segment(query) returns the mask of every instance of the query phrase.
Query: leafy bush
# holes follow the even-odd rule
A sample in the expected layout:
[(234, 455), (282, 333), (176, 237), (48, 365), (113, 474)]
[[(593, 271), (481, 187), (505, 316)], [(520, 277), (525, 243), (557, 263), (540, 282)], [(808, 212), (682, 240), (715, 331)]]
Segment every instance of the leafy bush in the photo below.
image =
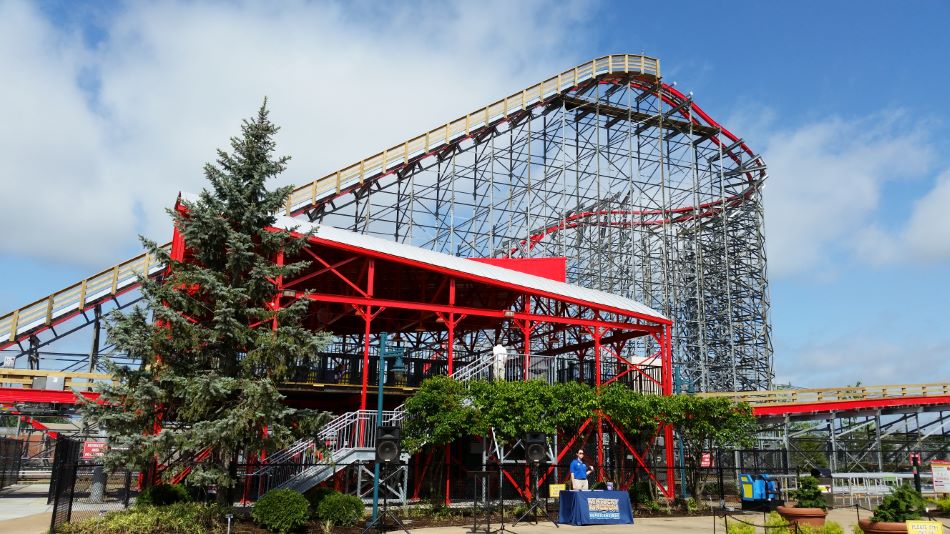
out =
[(309, 502), (301, 493), (287, 489), (279, 489), (268, 492), (254, 505), (252, 516), (255, 522), (268, 529), (283, 534), (293, 531), (306, 525), (309, 515)]
[(844, 528), (839, 524), (833, 521), (826, 521), (826, 523), (816, 531), (816, 534), (844, 534)]
[(226, 532), (223, 520), (224, 510), (216, 505), (208, 505), (201, 503), (177, 503), (166, 506), (137, 506), (128, 510), (108, 513), (104, 516), (65, 525), (62, 532), (77, 534), (216, 534)]
[(188, 502), (192, 500), (189, 493), (186, 488), (181, 485), (165, 484), (150, 486), (141, 492), (136, 499), (135, 506), (165, 506), (181, 502)]
[(882, 502), (876, 509), (871, 519), (875, 522), (898, 522), (902, 523), (908, 520), (914, 520), (922, 518), (920, 512), (924, 509), (925, 502), (921, 494), (908, 485), (901, 485), (891, 489), (891, 494), (885, 497)]
[(934, 499), (933, 502), (936, 506), (937, 510), (942, 514), (950, 514), (950, 495), (941, 499)]
[(789, 526), (790, 524), (776, 512), (773, 511), (768, 514), (765, 520), (766, 530), (769, 534), (790, 534)]
[(328, 521), (339, 526), (354, 526), (363, 518), (365, 505), (360, 498), (352, 495), (337, 493), (326, 496), (319, 505), (318, 512), (318, 517), (323, 521)]
[(639, 480), (629, 487), (628, 492), (630, 499), (633, 504), (643, 504), (645, 505), (650, 502), (654, 501), (652, 490), (652, 485), (649, 481)]
[(591, 491), (592, 490), (604, 490), (608, 487), (605, 481), (598, 481), (590, 486)]
[(318, 511), (319, 505), (327, 496), (340, 493), (330, 488), (324, 487), (318, 487), (307, 491), (304, 495), (309, 503), (311, 516), (315, 518), (319, 518)]
[(799, 485), (798, 489), (792, 492), (790, 496), (797, 501), (796, 508), (820, 508), (823, 510), (827, 510), (827, 504), (818, 486), (818, 479), (811, 476), (804, 476), (799, 479)]
[(727, 534), (756, 534), (755, 529), (752, 525), (737, 522), (728, 522), (726, 530)]

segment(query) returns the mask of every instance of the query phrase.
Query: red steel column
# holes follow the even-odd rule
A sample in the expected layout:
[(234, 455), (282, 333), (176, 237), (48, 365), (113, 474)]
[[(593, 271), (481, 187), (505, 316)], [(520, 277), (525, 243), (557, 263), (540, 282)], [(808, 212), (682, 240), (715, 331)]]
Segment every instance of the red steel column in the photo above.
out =
[[(662, 390), (665, 396), (673, 395), (673, 380), (671, 340), (671, 335), (672, 325), (668, 325), (664, 328), (662, 354), (663, 380)], [(673, 429), (671, 425), (666, 425), (664, 432), (664, 442), (666, 461), (667, 490), (668, 494), (667, 497), (671, 497), (675, 495), (676, 487), (674, 464), (675, 459), (673, 441), (674, 440)]]
[[(454, 331), (456, 314), (452, 311), (450, 311), (446, 320), (446, 325), (448, 330), (447, 365), (447, 372), (449, 376), (453, 376), (454, 364)], [(456, 301), (456, 282), (453, 277), (449, 282), (449, 306), (454, 308)]]
[[(602, 327), (596, 326), (589, 331), (593, 334), (595, 363), (595, 388), (598, 395), (600, 394), (602, 376), (601, 339), (603, 332)], [(597, 419), (597, 451), (598, 473), (600, 479), (604, 480), (603, 435), (603, 424), (602, 415), (598, 412)], [(599, 313), (596, 317), (599, 319)]]
[[(364, 347), (362, 377), (361, 394), (360, 410), (365, 410), (367, 405), (368, 373), (369, 363), (370, 340), (372, 315), (372, 306), (367, 305), (363, 310), (365, 324), (364, 335)], [(368, 260), (367, 283), (367, 297), (372, 297), (373, 293), (375, 273), (375, 262), (372, 258)]]
[[(525, 319), (522, 328), (524, 339), (524, 344), (523, 381), (527, 381), (530, 362), (531, 341), (530, 338), (532, 327), (533, 325), (529, 319)], [(523, 310), (525, 314), (530, 314), (531, 310), (530, 303), (530, 295), (524, 294)]]

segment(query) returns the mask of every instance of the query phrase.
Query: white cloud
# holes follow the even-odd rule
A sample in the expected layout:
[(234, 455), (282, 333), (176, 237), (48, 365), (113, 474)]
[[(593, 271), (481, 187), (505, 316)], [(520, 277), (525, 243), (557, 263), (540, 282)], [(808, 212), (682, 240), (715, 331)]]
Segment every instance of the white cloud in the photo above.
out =
[(842, 386), (859, 382), (866, 385), (930, 383), (937, 377), (946, 377), (950, 372), (950, 345), (947, 341), (937, 342), (901, 342), (896, 339), (881, 339), (879, 335), (870, 332), (858, 333), (851, 332), (833, 339), (809, 342), (797, 347), (785, 347), (782, 358), (776, 360), (776, 384), (790, 383), (802, 387), (821, 387)]
[(890, 113), (854, 120), (832, 118), (787, 131), (779, 130), (763, 136), (770, 178), (765, 190), (766, 212), (766, 232), (770, 273), (779, 277), (807, 273), (821, 277), (831, 275), (841, 254), (852, 254), (855, 249), (880, 256), (890, 256), (893, 251), (874, 248), (873, 243), (880, 233), (875, 234), (873, 223), (881, 203), (882, 189), (886, 183), (918, 176), (930, 168), (933, 150), (918, 130), (906, 124), (900, 114)]
[(903, 237), (911, 253), (927, 261), (950, 260), (950, 171), (946, 171), (936, 178), (935, 187), (917, 201), (907, 225), (903, 232)]
[[(573, 25), (583, 24), (586, 11), (573, 4), (509, 3), (499, 1), (445, 5), (348, 5), (303, 3), (132, 3), (104, 24), (105, 38), (94, 46), (84, 45), (79, 37), (51, 27), (28, 3), (0, 3), (0, 97), (14, 108), (0, 129), (0, 192), (5, 200), (0, 222), (19, 231), (0, 242), (0, 252), (99, 266), (108, 264), (141, 233), (158, 240), (171, 237), (163, 207), (171, 204), (179, 190), (197, 190), (204, 184), (200, 169), (255, 110), (265, 95), (269, 97), (273, 120), (283, 127), (278, 139), (279, 151), (294, 156), (283, 183), (302, 183), (344, 166), (537, 81), (580, 60), (570, 54)], [(95, 78), (98, 90), (91, 95), (78, 88), (80, 76)]]

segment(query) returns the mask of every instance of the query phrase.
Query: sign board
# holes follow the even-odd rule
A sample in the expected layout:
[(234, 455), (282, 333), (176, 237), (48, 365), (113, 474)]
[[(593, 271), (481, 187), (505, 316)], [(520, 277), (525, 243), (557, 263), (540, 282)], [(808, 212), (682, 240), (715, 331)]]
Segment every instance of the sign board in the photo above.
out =
[(919, 520), (909, 520), (905, 522), (908, 534), (943, 534), (942, 524), (940, 522)]
[(92, 459), (100, 457), (105, 453), (107, 443), (99, 441), (84, 441), (83, 444), (82, 455), (82, 459)]
[(950, 493), (950, 460), (931, 460), (931, 468), (933, 479), (934, 492), (938, 494), (945, 493)]
[(553, 498), (558, 499), (561, 491), (566, 491), (566, 484), (549, 484), (549, 496)]
[(709, 468), (713, 467), (713, 463), (712, 456), (711, 452), (703, 452), (701, 455), (700, 468)]
[(909, 454), (909, 460), (912, 465), (916, 459), (918, 464), (920, 464), (921, 456), (919, 452), (912, 452), (910, 453)]

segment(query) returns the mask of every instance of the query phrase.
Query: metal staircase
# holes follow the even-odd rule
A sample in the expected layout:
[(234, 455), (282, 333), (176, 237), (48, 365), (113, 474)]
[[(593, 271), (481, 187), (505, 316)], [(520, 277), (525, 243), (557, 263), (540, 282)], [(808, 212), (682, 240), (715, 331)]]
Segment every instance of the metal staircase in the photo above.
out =
[[(287, 447), (268, 456), (258, 470), (251, 475), (259, 479), (263, 490), (286, 488), (304, 492), (327, 480), (349, 465), (371, 463), (375, 457), (375, 429), (377, 425), (377, 410), (359, 410), (341, 414), (324, 426), (315, 439), (307, 438), (299, 440)], [(494, 360), (491, 352), (479, 354), (471, 363), (459, 368), (452, 376), (460, 381), (489, 378)], [(404, 408), (401, 404), (395, 410), (383, 411), (381, 425), (400, 426), (404, 418)], [(405, 499), (404, 484), (400, 490), (394, 491), (396, 497)], [(408, 454), (403, 454), (403, 461), (408, 460)]]

